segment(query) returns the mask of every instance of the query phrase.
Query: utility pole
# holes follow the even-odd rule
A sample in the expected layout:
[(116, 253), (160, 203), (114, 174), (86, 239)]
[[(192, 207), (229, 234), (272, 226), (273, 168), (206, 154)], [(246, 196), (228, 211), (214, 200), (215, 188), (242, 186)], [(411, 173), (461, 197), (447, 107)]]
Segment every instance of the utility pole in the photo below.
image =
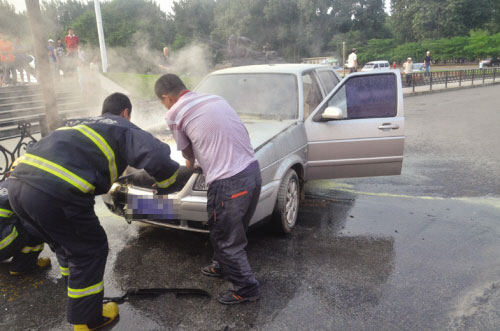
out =
[(107, 72), (108, 67), (107, 56), (105, 40), (103, 29), (101, 12), (100, 7), (100, 0), (94, 0), (96, 19), (98, 35), (100, 48), (102, 67), (102, 72)]
[(344, 78), (346, 74), (345, 71), (345, 64), (346, 48), (345, 41), (342, 42), (343, 46), (342, 56), (343, 62), (344, 74)]
[(44, 29), (40, 26), (42, 21), (41, 11), (38, 0), (25, 0), (30, 26), (35, 57), (35, 62), (37, 73), (37, 80), (41, 87), (43, 96), (46, 116), (45, 121), (40, 121), (42, 136), (50, 131), (54, 130), (59, 127), (60, 120), (57, 108), (55, 89), (54, 88), (53, 73), (50, 68), (49, 58), (44, 35), (43, 33)]

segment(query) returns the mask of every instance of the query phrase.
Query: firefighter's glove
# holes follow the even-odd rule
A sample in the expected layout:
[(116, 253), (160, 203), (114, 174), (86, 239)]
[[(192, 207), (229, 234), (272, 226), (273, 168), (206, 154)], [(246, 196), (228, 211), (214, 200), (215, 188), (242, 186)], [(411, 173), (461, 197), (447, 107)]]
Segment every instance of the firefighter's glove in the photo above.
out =
[(159, 188), (155, 183), (154, 186), (157, 195), (167, 195), (181, 191), (183, 187), (183, 185), (182, 181), (176, 181), (166, 188)]

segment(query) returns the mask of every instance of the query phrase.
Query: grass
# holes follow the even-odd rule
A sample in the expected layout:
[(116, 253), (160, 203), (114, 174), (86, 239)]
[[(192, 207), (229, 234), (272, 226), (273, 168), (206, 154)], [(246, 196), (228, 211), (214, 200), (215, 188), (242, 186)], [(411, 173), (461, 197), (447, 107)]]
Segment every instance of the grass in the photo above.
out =
[[(104, 73), (105, 76), (113, 81), (125, 89), (130, 92), (131, 96), (134, 97), (144, 99), (155, 99), (156, 97), (154, 90), (154, 85), (156, 81), (161, 75), (151, 74), (122, 73), (107, 72), (109, 73)], [(193, 88), (199, 82), (201, 78), (187, 77), (182, 76), (181, 78), (186, 85), (189, 89)]]

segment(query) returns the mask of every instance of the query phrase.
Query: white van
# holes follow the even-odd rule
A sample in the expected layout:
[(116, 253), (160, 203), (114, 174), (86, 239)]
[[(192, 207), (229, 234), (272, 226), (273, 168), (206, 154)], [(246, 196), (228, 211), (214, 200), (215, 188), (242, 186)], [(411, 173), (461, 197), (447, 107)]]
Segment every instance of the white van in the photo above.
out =
[(365, 72), (375, 70), (389, 70), (390, 68), (389, 62), (387, 61), (372, 61), (367, 63), (366, 63), (364, 67), (360, 70), (363, 72)]

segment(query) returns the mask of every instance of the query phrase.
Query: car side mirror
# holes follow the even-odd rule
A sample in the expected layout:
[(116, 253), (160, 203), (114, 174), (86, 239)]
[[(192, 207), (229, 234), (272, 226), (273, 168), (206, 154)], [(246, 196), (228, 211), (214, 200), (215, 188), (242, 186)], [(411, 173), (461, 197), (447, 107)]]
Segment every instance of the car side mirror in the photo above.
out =
[(342, 110), (338, 107), (332, 106), (329, 107), (328, 106), (322, 114), (322, 119), (329, 120), (339, 120), (344, 118)]

